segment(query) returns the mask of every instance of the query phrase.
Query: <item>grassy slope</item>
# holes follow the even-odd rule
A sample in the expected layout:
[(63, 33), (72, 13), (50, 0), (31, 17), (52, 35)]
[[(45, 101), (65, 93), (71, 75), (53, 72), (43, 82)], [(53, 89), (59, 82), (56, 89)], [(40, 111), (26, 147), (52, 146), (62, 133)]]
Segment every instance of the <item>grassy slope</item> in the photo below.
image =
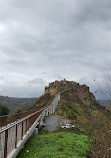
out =
[[(61, 116), (64, 118), (73, 119), (76, 126), (74, 129), (76, 129), (77, 133), (81, 133), (87, 135), (92, 139), (93, 139), (93, 143), (90, 157), (93, 158), (100, 158), (104, 157), (104, 158), (108, 157), (109, 158), (111, 154), (111, 112), (104, 109), (105, 108), (101, 106), (95, 102), (95, 104), (89, 105), (89, 106), (81, 104), (82, 105), (77, 105), (71, 100), (66, 98), (68, 98), (68, 97), (64, 97), (67, 99), (61, 99), (58, 106), (56, 110), (56, 114)], [(68, 94), (66, 95), (68, 96)]]
[(88, 137), (83, 135), (79, 135), (72, 133), (66, 132), (62, 133), (64, 132), (60, 133), (56, 133), (44, 135), (36, 136), (32, 136), (28, 141), (26, 144), (25, 148), (22, 151), (18, 156), (17, 158), (86, 158), (87, 152), (89, 152), (90, 148), (90, 141)]
[(38, 99), (35, 105), (30, 108), (33, 109), (37, 109), (42, 108), (46, 106), (51, 104), (54, 98), (54, 96), (50, 96), (50, 94), (46, 94), (44, 95), (43, 95), (39, 98)]

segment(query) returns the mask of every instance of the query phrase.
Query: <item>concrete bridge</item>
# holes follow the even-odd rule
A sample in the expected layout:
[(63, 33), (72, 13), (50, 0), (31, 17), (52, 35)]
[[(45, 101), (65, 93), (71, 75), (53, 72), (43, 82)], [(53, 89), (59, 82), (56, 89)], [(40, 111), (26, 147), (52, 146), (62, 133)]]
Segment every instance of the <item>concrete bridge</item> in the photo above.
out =
[(39, 129), (42, 126), (44, 117), (47, 116), (48, 116), (54, 113), (56, 108), (57, 108), (58, 102), (60, 99), (60, 93), (58, 93), (55, 97), (51, 105), (45, 107), (39, 110), (35, 110), (19, 114), (6, 116), (4, 117), (0, 117), (0, 127), (1, 125), (0, 132), (0, 158), (16, 158), (16, 157), (20, 151), (24, 146), (24, 145), (29, 138), (32, 134), (37, 132), (37, 125)]

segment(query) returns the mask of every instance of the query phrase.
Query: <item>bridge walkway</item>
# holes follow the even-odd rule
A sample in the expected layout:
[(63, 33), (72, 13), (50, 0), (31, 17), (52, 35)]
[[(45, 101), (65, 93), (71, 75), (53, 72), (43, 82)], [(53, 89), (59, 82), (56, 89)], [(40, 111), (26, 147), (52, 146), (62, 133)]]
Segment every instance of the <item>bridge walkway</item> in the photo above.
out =
[(58, 102), (60, 99), (60, 93), (58, 93), (55, 97), (51, 105), (50, 105), (39, 110), (34, 110), (19, 114), (6, 116), (4, 117), (0, 117), (0, 127), (1, 125), (0, 132), (0, 158), (16, 158), (17, 155), (24, 146), (25, 143), (33, 133), (38, 124), (40, 128), (41, 124), (42, 125), (44, 117), (54, 113), (57, 106)]

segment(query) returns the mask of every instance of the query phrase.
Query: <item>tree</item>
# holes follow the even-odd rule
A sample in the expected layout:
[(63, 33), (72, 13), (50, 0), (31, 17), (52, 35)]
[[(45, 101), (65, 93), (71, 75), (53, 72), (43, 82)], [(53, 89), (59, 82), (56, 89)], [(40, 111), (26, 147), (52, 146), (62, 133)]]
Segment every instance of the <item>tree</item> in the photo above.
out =
[(21, 113), (23, 111), (19, 108), (16, 108), (14, 111), (14, 113)]
[(9, 114), (9, 110), (8, 107), (0, 103), (0, 116), (8, 115)]
[(100, 92), (103, 96), (107, 102), (106, 104), (108, 108), (108, 104), (110, 108), (111, 106), (111, 77), (108, 71), (107, 72), (103, 74), (104, 84), (103, 83), (104, 87), (102, 85), (93, 75), (94, 82), (96, 82), (96, 83), (98, 87), (98, 89), (94, 92), (96, 93)]

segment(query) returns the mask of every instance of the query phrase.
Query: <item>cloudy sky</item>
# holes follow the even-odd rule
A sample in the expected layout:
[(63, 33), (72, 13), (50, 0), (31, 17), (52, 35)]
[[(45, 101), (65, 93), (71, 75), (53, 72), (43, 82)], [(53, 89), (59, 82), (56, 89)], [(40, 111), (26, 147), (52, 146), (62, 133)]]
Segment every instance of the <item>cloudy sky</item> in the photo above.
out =
[[(0, 95), (5, 95), (19, 97), (37, 97), (43, 94), (44, 88), (51, 81), (64, 79), (76, 81), (82, 84), (87, 84), (90, 88), (92, 92), (95, 92), (99, 83), (105, 92), (107, 89), (107, 83), (105, 79), (104, 74), (106, 74), (108, 80), (108, 73), (110, 77), (111, 69), (111, 4), (111, 0), (41, 0), (0, 0)], [(94, 93), (98, 99), (101, 95), (99, 91), (98, 93)]]

